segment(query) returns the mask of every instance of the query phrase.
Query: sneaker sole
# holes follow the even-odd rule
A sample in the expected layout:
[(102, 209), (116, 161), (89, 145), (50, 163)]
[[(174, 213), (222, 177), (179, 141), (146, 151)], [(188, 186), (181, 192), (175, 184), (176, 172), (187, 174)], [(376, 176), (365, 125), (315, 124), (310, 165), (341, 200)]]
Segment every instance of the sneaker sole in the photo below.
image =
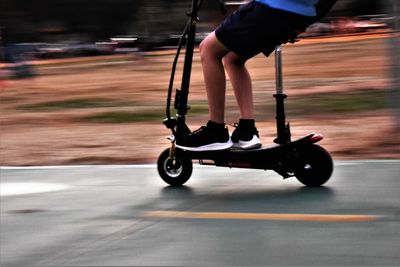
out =
[(229, 142), (221, 143), (215, 143), (202, 146), (198, 147), (187, 147), (176, 144), (176, 148), (177, 147), (184, 150), (199, 152), (204, 151), (212, 151), (225, 150), (231, 148), (233, 144), (231, 140), (227, 141)]
[(233, 143), (232, 148), (238, 148), (247, 150), (248, 149), (254, 149), (259, 148), (262, 146), (261, 142), (257, 136), (255, 135), (254, 134), (252, 140), (248, 141), (240, 141)]

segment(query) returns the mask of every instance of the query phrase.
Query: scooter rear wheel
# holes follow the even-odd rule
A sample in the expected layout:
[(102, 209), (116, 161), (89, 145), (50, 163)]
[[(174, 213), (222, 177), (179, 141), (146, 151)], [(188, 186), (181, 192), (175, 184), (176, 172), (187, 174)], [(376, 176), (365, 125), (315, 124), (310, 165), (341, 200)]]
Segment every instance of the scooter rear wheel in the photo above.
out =
[(182, 151), (176, 148), (175, 152), (172, 158), (170, 158), (170, 148), (166, 148), (160, 155), (157, 162), (158, 172), (161, 178), (168, 184), (172, 186), (180, 186), (187, 182), (191, 176), (193, 168), (192, 160)]
[(308, 146), (300, 151), (300, 154), (294, 173), (297, 179), (302, 183), (307, 186), (314, 187), (320, 186), (327, 182), (331, 176), (333, 171), (333, 161), (331, 157), (327, 151), (323, 148), (317, 145), (313, 144), (313, 145)]

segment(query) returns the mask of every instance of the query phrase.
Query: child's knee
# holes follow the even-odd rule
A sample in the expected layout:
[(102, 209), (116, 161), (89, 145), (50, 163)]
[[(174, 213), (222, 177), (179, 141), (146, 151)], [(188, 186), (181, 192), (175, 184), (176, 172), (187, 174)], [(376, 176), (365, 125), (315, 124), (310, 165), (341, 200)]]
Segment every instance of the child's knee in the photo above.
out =
[(209, 35), (201, 42), (199, 47), (201, 60), (203, 61), (208, 59), (215, 60), (222, 60), (222, 59), (229, 51), (221, 44), (219, 42), (214, 33), (212, 33)]
[(200, 44), (199, 47), (200, 57), (202, 61), (207, 60), (205, 59), (213, 58), (215, 57), (213, 52), (209, 38), (205, 38)]
[(223, 58), (223, 60), (225, 65), (228, 66), (237, 67), (241, 67), (245, 65), (246, 61), (247, 60), (239, 56), (232, 52), (228, 54)]
[(205, 39), (202, 41), (201, 42), (199, 46), (199, 50), (201, 59), (203, 60), (204, 56), (206, 52), (205, 51)]

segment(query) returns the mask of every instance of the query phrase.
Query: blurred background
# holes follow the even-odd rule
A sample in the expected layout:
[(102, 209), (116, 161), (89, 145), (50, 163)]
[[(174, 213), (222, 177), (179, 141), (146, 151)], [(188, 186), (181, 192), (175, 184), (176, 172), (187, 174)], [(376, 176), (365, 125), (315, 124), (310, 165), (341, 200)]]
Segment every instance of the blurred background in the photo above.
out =
[[(116, 1), (106, 0), (61, 0), (57, 1), (45, 0), (32, 1), (22, 0), (2, 0), (0, 12), (2, 39), (6, 61), (11, 59), (12, 55), (25, 52), (9, 46), (17, 45), (26, 52), (31, 51), (34, 58), (54, 58), (122, 52), (131, 52), (137, 49), (142, 50), (158, 49), (163, 47), (175, 45), (186, 19), (184, 15), (190, 6), (190, 1), (180, 0), (176, 1), (152, 0), (147, 1), (135, 0), (120, 0)], [(390, 27), (392, 22), (392, 17), (383, 10), (381, 1), (341, 0), (336, 5), (333, 11), (322, 21), (312, 26), (304, 36), (312, 36), (343, 33), (363, 32)], [(204, 1), (199, 28), (198, 41), (217, 26), (221, 20), (219, 1)]]
[[(37, 165), (103, 163), (154, 163), (159, 154), (169, 144), (165, 137), (170, 133), (163, 126), (165, 99), (175, 48), (187, 19), (185, 13), (190, 10), (191, 1), (143, 0), (35, 0), (1, 0), (0, 5), (0, 135), (0, 165)], [(394, 0), (377, 1), (339, 0), (327, 17), (309, 27), (307, 31), (299, 36), (301, 42), (285, 45), (283, 51), (284, 85), (289, 98), (287, 102), (288, 118), (291, 122), (294, 137), (311, 132), (320, 132), (325, 136), (324, 145), (336, 159), (353, 158), (400, 158), (400, 144), (398, 132), (400, 122), (399, 105), (399, 4)], [(257, 121), (264, 144), (271, 144), (275, 134), (274, 118), (274, 69), (273, 60), (260, 55), (249, 61), (248, 65), (253, 78)], [(187, 121), (193, 129), (204, 123), (207, 118), (207, 106), (198, 51), (196, 47), (189, 100), (192, 107)], [(204, 1), (197, 30), (196, 40), (197, 44), (221, 22), (226, 15), (221, 14), (219, 1)], [(234, 124), (238, 114), (232, 91), (228, 86), (227, 99), (227, 123)], [(228, 13), (238, 7), (230, 5)], [(179, 74), (175, 86), (179, 88)]]

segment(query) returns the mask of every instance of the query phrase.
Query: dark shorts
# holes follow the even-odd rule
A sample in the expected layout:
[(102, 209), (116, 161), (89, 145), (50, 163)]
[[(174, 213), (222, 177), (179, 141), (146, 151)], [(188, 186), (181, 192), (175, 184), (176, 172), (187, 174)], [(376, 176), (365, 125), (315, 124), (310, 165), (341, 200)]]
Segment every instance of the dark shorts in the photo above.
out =
[(304, 31), (312, 21), (312, 17), (308, 17), (272, 8), (258, 2), (253, 1), (242, 6), (232, 14), (216, 29), (215, 33), (219, 41), (230, 50), (247, 59), (252, 57), (262, 52), (267, 56), (274, 51), (275, 47), (296, 38), (297, 34)]

